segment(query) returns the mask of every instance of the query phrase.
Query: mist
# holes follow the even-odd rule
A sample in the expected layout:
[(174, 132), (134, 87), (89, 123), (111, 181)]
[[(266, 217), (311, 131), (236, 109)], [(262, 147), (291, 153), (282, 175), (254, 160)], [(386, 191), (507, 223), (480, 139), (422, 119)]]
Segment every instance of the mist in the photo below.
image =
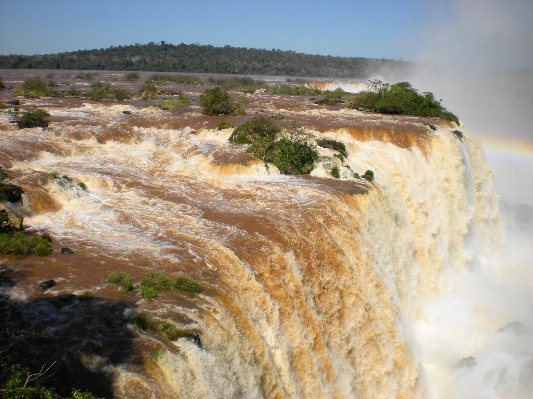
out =
[[(442, 104), (461, 119), (465, 128), (481, 139), (484, 144), (488, 162), (493, 170), (496, 190), (501, 199), (512, 204), (533, 204), (533, 153), (520, 156), (517, 152), (522, 147), (533, 148), (533, 39), (533, 1), (515, 0), (511, 2), (497, 1), (455, 0), (451, 1), (434, 1), (427, 5), (429, 18), (424, 30), (406, 40), (406, 53), (420, 64), (407, 74), (392, 76), (393, 81), (409, 80), (419, 91), (432, 91), (438, 99), (442, 99)], [(503, 139), (515, 148), (515, 153), (487, 146), (493, 139)]]

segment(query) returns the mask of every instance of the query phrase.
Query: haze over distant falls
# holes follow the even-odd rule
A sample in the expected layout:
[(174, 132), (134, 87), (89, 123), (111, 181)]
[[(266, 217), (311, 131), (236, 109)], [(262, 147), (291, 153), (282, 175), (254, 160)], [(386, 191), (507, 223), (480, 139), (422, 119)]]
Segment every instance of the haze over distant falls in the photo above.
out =
[[(102, 395), (110, 392), (118, 398), (497, 398), (526, 398), (531, 391), (532, 321), (527, 311), (510, 313), (487, 297), (493, 286), (506, 293), (506, 260), (500, 257), (503, 245), (498, 202), (493, 190), (492, 177), (477, 139), (453, 122), (430, 118), (384, 115), (315, 104), (308, 97), (246, 93), (247, 116), (207, 117), (194, 105), (183, 114), (153, 107), (149, 102), (99, 103), (77, 98), (24, 99), (19, 107), (45, 109), (50, 115), (47, 128), (17, 129), (9, 113), (0, 114), (0, 165), (24, 191), (23, 205), (13, 206), (23, 215), (28, 230), (51, 236), (54, 250), (49, 257), (1, 257), (1, 266), (13, 283), (2, 287), (7, 311), (19, 311), (27, 329), (37, 329), (48, 311), (58, 325), (66, 314), (76, 316), (88, 329), (72, 329), (72, 340), (65, 339), (58, 358), (63, 365), (73, 364), (93, 378), (106, 376)], [(282, 175), (276, 167), (254, 158), (243, 145), (227, 142), (234, 128), (215, 129), (225, 119), (238, 126), (256, 113), (296, 122), (312, 140), (328, 138), (345, 144), (347, 156), (341, 159), (333, 149), (318, 147), (320, 158), (309, 176)], [(143, 299), (139, 289), (127, 292), (105, 282), (110, 272), (126, 271), (136, 283), (151, 272), (190, 277), (201, 285), (201, 293), (173, 290), (161, 291), (155, 300)], [(172, 341), (135, 325), (138, 314), (188, 333)], [(57, 285), (40, 293), (38, 283), (52, 278)], [(66, 335), (65, 330), (50, 328), (47, 339)], [(373, 170), (374, 181), (359, 178), (366, 170)], [(185, 94), (192, 98), (198, 89), (185, 88)], [(60, 254), (61, 247), (69, 247), (75, 254)], [(530, 303), (531, 295), (524, 289), (524, 303)], [(338, 167), (339, 178), (332, 177), (332, 167)], [(44, 351), (28, 336), (25, 341)]]

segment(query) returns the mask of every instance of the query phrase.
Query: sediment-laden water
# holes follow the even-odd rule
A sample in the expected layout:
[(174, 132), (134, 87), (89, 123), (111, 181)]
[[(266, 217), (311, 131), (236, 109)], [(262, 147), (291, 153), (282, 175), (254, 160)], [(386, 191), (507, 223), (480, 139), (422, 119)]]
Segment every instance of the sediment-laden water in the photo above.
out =
[[(312, 137), (331, 138), (345, 143), (349, 157), (341, 163), (332, 150), (320, 148), (321, 158), (311, 176), (280, 175), (274, 165), (266, 165), (246, 153), (246, 146), (228, 143), (232, 129), (216, 130), (220, 117), (203, 117), (196, 107), (184, 114), (156, 109), (144, 103), (103, 104), (77, 99), (24, 100), (22, 107), (46, 109), (51, 115), (49, 128), (17, 129), (6, 112), (0, 118), (0, 164), (25, 191), (23, 206), (14, 207), (25, 216), (26, 232), (47, 233), (53, 240), (53, 253), (47, 257), (1, 256), (3, 339), (19, 357), (36, 367), (57, 360), (57, 371), (49, 381), (61, 381), (67, 372), (74, 384), (102, 395), (129, 398), (383, 398), (526, 397), (527, 366), (507, 370), (507, 380), (494, 384), (486, 372), (467, 389), (464, 379), (479, 372), (485, 348), (503, 333), (516, 340), (530, 338), (527, 321), (500, 309), (490, 310), (471, 287), (480, 274), (487, 285), (502, 283), (502, 243), (498, 204), (479, 141), (462, 128), (463, 139), (452, 133), (459, 127), (438, 120), (365, 114), (356, 111), (312, 105), (307, 98), (248, 94), (248, 116), (232, 117), (233, 123), (241, 123), (260, 110), (296, 121)], [(127, 292), (105, 282), (109, 272), (123, 270), (137, 282), (151, 272), (188, 276), (199, 282), (203, 292), (162, 291), (156, 300), (144, 300), (137, 289)], [(141, 313), (195, 334), (175, 341), (134, 328), (132, 320)], [(523, 364), (533, 360), (530, 344), (520, 343)], [(376, 174), (373, 183), (352, 176), (369, 169)], [(43, 293), (37, 287), (41, 281), (53, 279), (57, 285)], [(338, 164), (342, 178), (334, 179), (327, 171)], [(61, 254), (61, 247), (69, 247), (75, 254)], [(438, 125), (435, 132), (426, 123)]]

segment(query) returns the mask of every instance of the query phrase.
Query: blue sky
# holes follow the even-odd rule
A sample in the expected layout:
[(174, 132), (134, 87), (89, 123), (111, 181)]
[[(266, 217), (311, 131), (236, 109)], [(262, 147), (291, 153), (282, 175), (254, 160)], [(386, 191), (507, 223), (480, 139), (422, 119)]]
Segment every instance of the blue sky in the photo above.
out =
[(429, 1), (399, 1), (385, 0), (363, 1), (334, 0), (330, 1), (246, 1), (230, 0), (224, 1), (202, 0), (189, 1), (99, 0), (86, 1), (82, 0), (20, 0), (14, 1), (0, 0), (0, 11), (2, 18), (0, 29), (0, 54), (43, 54), (149, 42), (192, 43), (289, 50), (314, 54), (380, 58), (407, 59), (416, 55), (410, 48), (410, 42), (426, 23), (432, 7)]

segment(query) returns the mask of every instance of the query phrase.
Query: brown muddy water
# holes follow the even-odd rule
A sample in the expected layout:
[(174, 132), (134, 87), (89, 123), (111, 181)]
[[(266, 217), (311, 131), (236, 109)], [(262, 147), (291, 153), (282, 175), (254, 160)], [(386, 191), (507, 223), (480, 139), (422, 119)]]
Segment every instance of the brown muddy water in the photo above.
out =
[[(427, 371), (411, 327), (421, 316), (421, 304), (442, 289), (442, 269), (460, 270), (468, 268), (468, 250), (492, 246), (498, 231), (498, 213), (489, 172), (477, 141), (466, 132), (463, 143), (451, 133), (457, 126), (434, 119), (393, 117), (313, 104), (309, 97), (231, 93), (247, 100), (247, 115), (226, 118), (203, 116), (196, 104), (184, 113), (161, 110), (139, 100), (117, 103), (99, 103), (77, 98), (20, 99), (19, 111), (41, 108), (50, 113), (48, 128), (17, 129), (12, 107), (0, 114), (0, 165), (25, 192), (22, 205), (15, 208), (24, 215), (26, 233), (47, 233), (52, 239), (53, 252), (47, 257), (0, 255), (2, 345), (33, 370), (56, 361), (45, 384), (56, 386), (60, 394), (68, 394), (70, 386), (90, 390), (99, 396), (122, 398), (425, 398), (438, 375)], [(246, 146), (228, 143), (232, 129), (215, 130), (223, 119), (239, 125), (255, 114), (280, 115), (304, 128), (311, 138), (326, 137), (345, 143), (349, 157), (341, 163), (332, 150), (319, 148), (321, 158), (310, 176), (282, 176), (274, 165), (266, 165), (246, 152)], [(155, 300), (142, 299), (138, 287), (129, 293), (105, 282), (110, 271), (124, 270), (137, 282), (154, 271), (174, 277), (185, 275), (199, 282), (203, 292), (161, 291)], [(75, 79), (76, 71), (0, 71), (6, 85), (15, 87), (29, 77), (52, 74), (59, 87), (85, 87), (86, 82)], [(172, 341), (134, 328), (133, 317), (141, 313), (195, 334)], [(374, 183), (352, 177), (354, 172), (362, 174), (368, 169), (375, 171)], [(184, 86), (184, 93), (195, 99), (207, 87)], [(141, 82), (116, 84), (135, 93), (148, 74), (141, 73)], [(99, 72), (98, 79), (120, 80), (121, 73)], [(41, 293), (38, 284), (52, 278), (57, 285)], [(330, 176), (332, 165), (340, 167), (340, 179)], [(2, 92), (2, 100), (11, 100), (11, 90)], [(69, 178), (51, 179), (50, 173)], [(67, 246), (74, 254), (60, 253)], [(437, 132), (424, 124), (437, 124)]]

